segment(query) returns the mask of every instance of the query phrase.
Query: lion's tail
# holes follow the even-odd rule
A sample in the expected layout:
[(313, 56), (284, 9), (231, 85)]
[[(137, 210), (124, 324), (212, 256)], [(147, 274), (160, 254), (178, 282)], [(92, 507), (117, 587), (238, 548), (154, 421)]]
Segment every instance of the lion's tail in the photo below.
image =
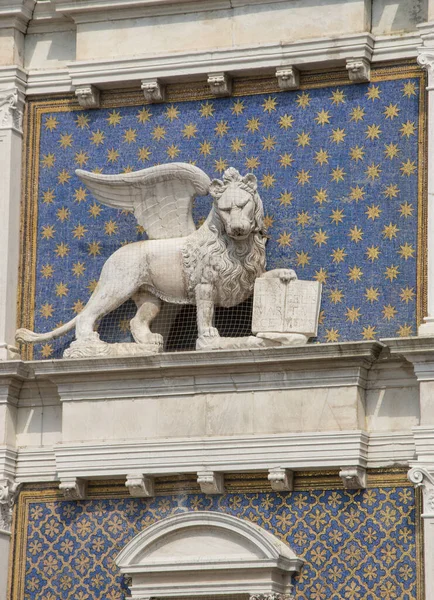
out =
[(27, 329), (23, 328), (18, 329), (15, 336), (16, 341), (28, 344), (29, 343), (34, 343), (46, 341), (58, 338), (69, 331), (74, 327), (76, 320), (76, 316), (73, 319), (59, 327), (49, 332), (45, 333), (37, 333)]

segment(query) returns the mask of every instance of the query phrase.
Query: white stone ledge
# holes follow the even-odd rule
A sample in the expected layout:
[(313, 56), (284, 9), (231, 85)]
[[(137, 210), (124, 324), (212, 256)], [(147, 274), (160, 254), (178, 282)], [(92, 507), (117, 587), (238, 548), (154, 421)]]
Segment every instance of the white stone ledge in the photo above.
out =
[(52, 447), (27, 447), (17, 449), (15, 479), (18, 483), (46, 482), (57, 481), (55, 455)]
[(401, 465), (408, 466), (409, 462), (415, 459), (415, 441), (412, 432), (373, 432), (369, 434), (368, 459), (367, 464), (368, 468), (375, 468), (395, 466)]

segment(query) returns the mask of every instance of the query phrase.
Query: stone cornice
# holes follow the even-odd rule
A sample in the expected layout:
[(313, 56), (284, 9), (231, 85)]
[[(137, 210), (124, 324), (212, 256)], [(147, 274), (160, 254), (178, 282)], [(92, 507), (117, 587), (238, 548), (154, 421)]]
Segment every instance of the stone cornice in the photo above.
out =
[(15, 28), (19, 30), (23, 33), (25, 33), (27, 28), (28, 23), (32, 17), (34, 7), (36, 0), (0, 0), (0, 29), (9, 28)]

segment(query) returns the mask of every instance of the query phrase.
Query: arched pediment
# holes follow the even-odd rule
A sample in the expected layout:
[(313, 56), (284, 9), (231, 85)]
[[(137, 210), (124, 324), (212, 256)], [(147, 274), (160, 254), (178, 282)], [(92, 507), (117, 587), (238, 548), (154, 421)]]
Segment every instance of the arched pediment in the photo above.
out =
[(274, 593), (285, 594), (291, 591), (291, 575), (300, 569), (302, 562), (289, 547), (269, 532), (253, 523), (222, 513), (200, 511), (180, 514), (162, 520), (139, 533), (121, 552), (115, 560), (122, 573), (132, 577), (132, 598), (138, 598), (245, 593), (253, 594), (264, 593)]

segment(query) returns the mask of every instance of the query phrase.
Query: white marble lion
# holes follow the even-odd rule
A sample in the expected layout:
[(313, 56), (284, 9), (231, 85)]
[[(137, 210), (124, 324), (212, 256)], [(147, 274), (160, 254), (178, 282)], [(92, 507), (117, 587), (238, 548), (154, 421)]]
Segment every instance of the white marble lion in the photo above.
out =
[[(109, 346), (100, 340), (95, 328), (97, 321), (132, 297), (137, 306), (137, 313), (131, 321), (131, 333), (136, 343), (162, 350), (162, 335), (151, 332), (151, 323), (159, 313), (162, 302), (197, 305), (198, 347), (220, 336), (213, 324), (214, 306), (233, 307), (252, 295), (255, 279), (261, 276), (279, 277), (286, 282), (297, 278), (295, 272), (289, 269), (278, 269), (265, 274), (265, 238), (263, 232), (263, 206), (257, 190), (257, 179), (252, 173), (242, 177), (235, 168), (225, 170), (223, 181), (210, 179), (202, 170), (189, 164), (173, 163), (153, 167), (129, 174), (105, 175), (76, 170), (77, 174), (100, 202), (111, 207), (133, 211), (138, 222), (147, 232), (149, 239), (121, 247), (108, 258), (102, 269), (98, 284), (82, 312), (65, 324), (52, 331), (39, 334), (26, 329), (18, 329), (16, 336), (17, 341), (28, 343), (47, 341), (62, 335), (76, 327), (75, 355), (69, 348), (64, 356), (85, 356), (84, 347)], [(194, 197), (209, 194), (214, 198), (213, 206), (204, 224), (196, 230), (192, 217), (192, 206)]]

